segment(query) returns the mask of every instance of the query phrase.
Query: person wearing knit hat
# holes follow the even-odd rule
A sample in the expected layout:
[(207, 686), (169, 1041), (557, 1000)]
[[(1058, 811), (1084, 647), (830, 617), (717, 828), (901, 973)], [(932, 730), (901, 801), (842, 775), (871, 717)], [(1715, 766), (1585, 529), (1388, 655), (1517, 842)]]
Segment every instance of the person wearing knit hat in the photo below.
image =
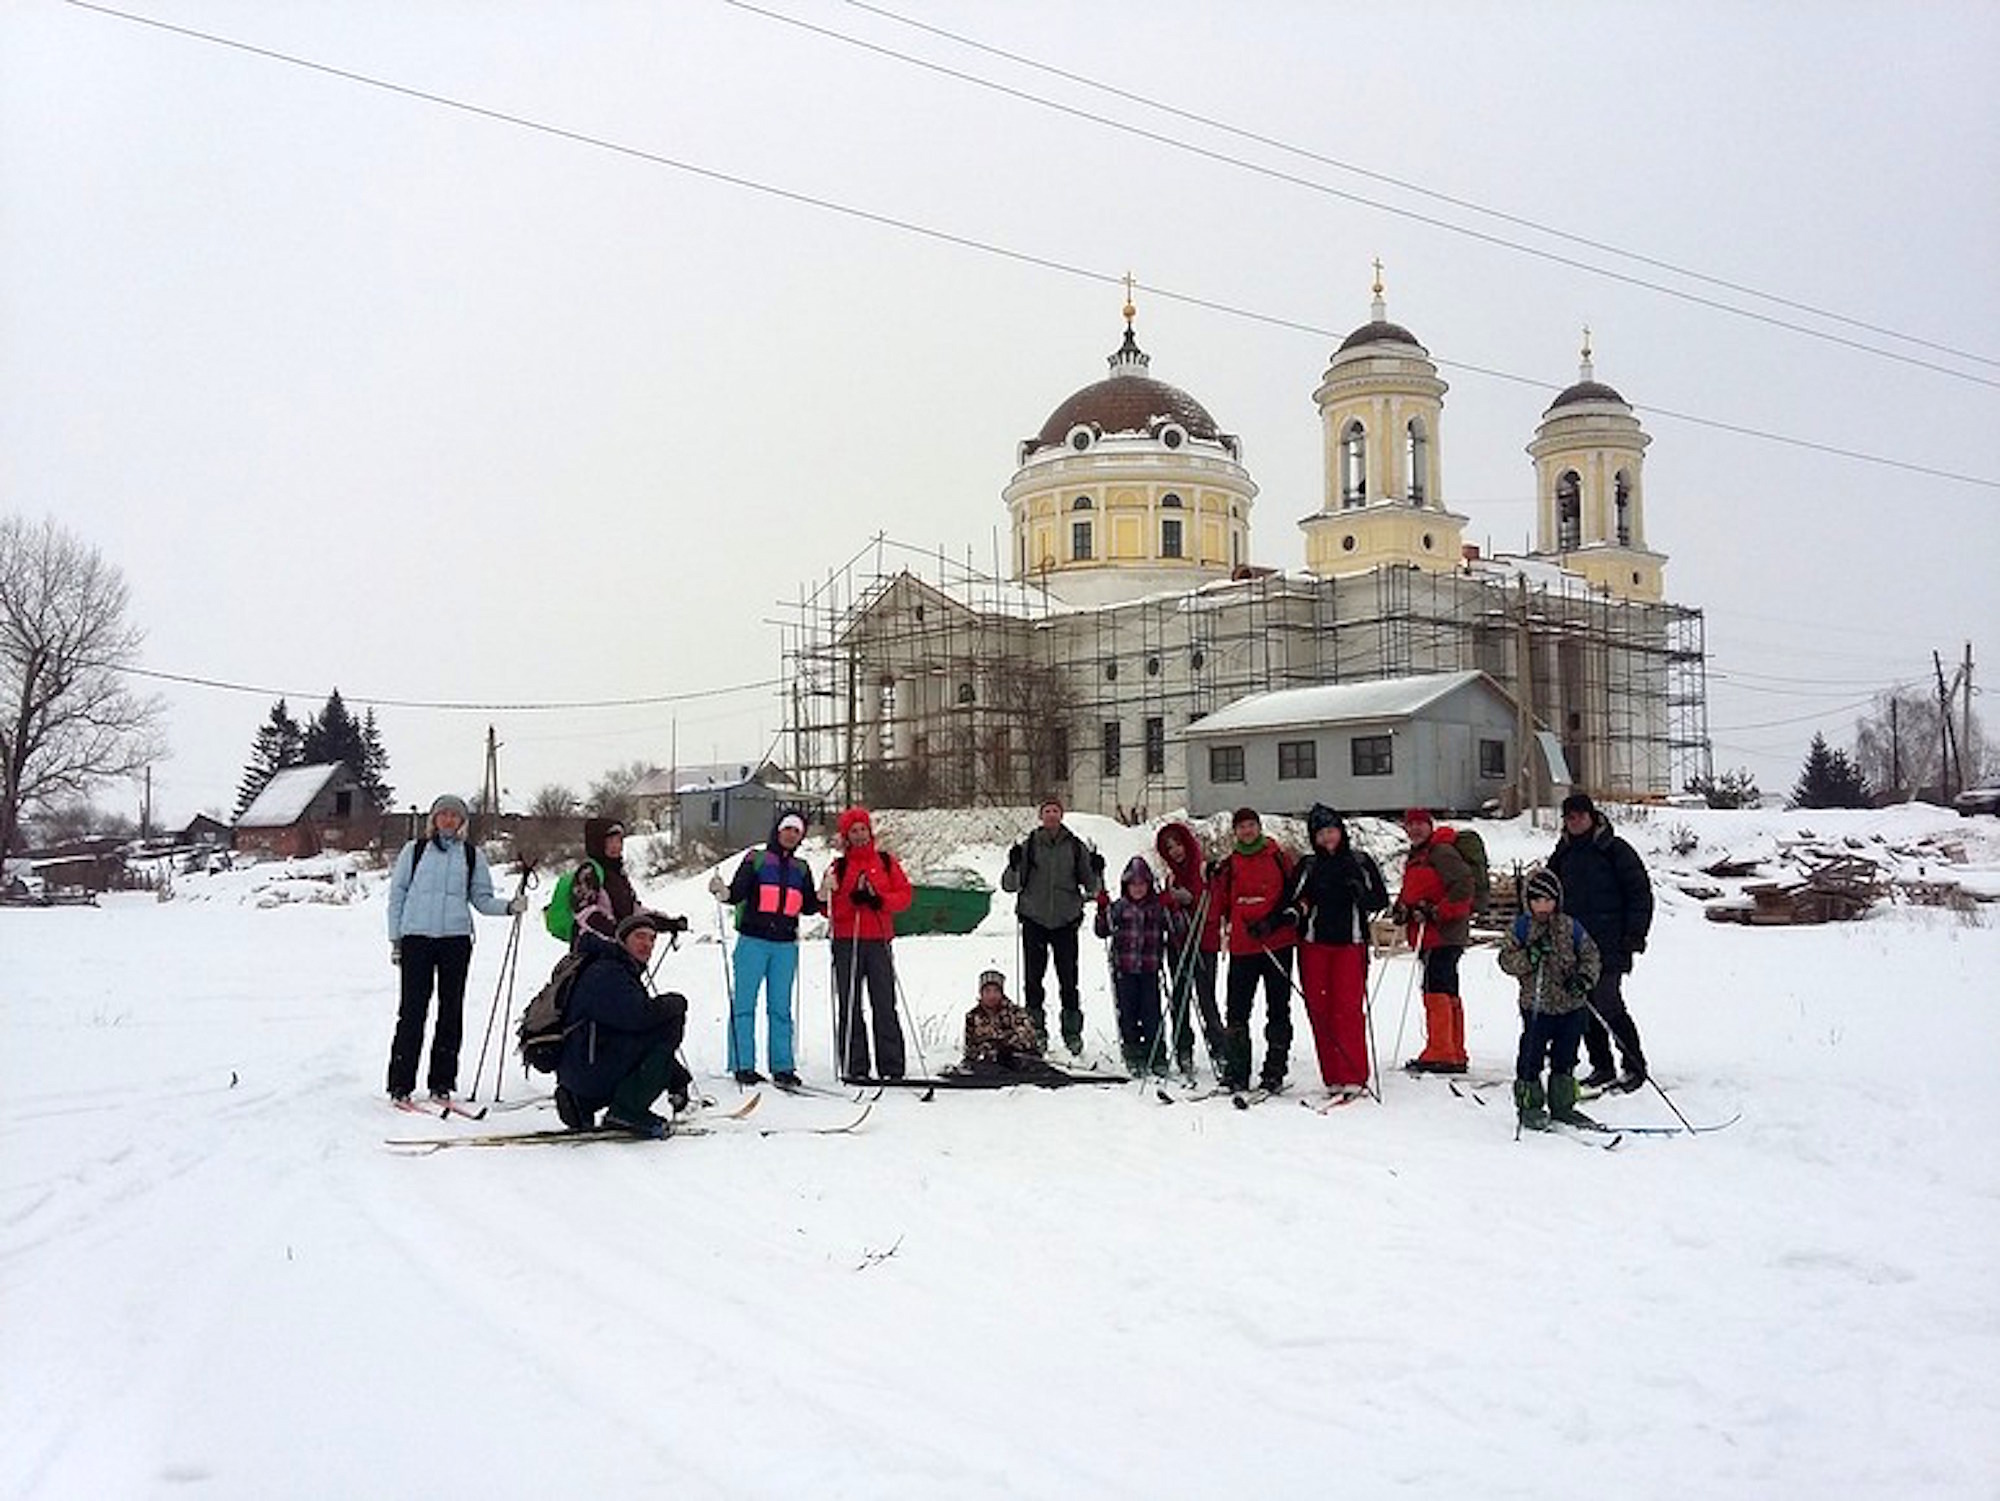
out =
[[(1524, 883), (1526, 910), (1516, 917), (1504, 935), (1497, 961), (1504, 972), (1518, 979), (1522, 1029), (1516, 1062), (1514, 1095), (1519, 1123), (1531, 1129), (1547, 1129), (1551, 1117), (1559, 1121), (1577, 1121), (1578, 1082), (1574, 1073), (1591, 991), (1602, 967), (1599, 951), (1582, 924), (1562, 911), (1563, 882), (1548, 868), (1537, 868)], [(1549, 1073), (1545, 1090), (1542, 1077), (1545, 1067)]]
[(1145, 856), (1133, 855), (1121, 875), (1121, 896), (1098, 909), (1093, 929), (1098, 937), (1109, 941), (1109, 960), (1122, 1052), (1127, 1072), (1136, 1077), (1150, 1071), (1165, 1076), (1170, 1058), (1161, 1044), (1161, 969), (1170, 939), (1170, 915)]
[(599, 1110), (607, 1111), (603, 1125), (653, 1139), (669, 1135), (670, 1122), (651, 1107), (666, 1092), (676, 1113), (687, 1108), (692, 1077), (676, 1057), (685, 1032), (687, 1000), (677, 993), (652, 994), (647, 981), (658, 934), (685, 930), (686, 920), (639, 908), (619, 921), (609, 939), (593, 927), (578, 934), (576, 953), (582, 958), (563, 1013), (564, 1035), (553, 1100), (560, 1120), (573, 1131), (595, 1128)]
[(1025, 1007), (1044, 1046), (1048, 1040), (1044, 983), (1049, 961), (1054, 960), (1059, 994), (1061, 1036), (1072, 1056), (1080, 1056), (1083, 1048), (1083, 1019), (1078, 973), (1078, 937), (1086, 899), (1105, 900), (1102, 856), (1066, 827), (1062, 800), (1052, 795), (1043, 799), (1038, 811), (1038, 826), (1010, 848), (1000, 889), (1016, 895), (1016, 914), (1021, 939)]
[(977, 1003), (967, 1012), (964, 1027), (961, 1069), (975, 1074), (1002, 1071), (1012, 1074), (1036, 1068), (1040, 1062), (1043, 1044), (1027, 1011), (1007, 999), (1003, 974), (997, 969), (989, 968), (979, 975)]
[(892, 944), (896, 914), (909, 908), (914, 891), (901, 863), (876, 843), (871, 816), (863, 806), (846, 808), (836, 822), (836, 843), (840, 851), (828, 866), (819, 895), (829, 914), (836, 1049), (842, 1081), (904, 1078), (906, 1070), (905, 1043), (899, 1020)]
[(1209, 864), (1211, 899), (1226, 913), (1226, 940), (1229, 956), (1224, 1005), (1224, 1085), (1235, 1092), (1249, 1088), (1253, 1060), (1250, 1025), (1260, 986), (1265, 1007), (1265, 1056), (1259, 1079), (1260, 1088), (1274, 1092), (1284, 1087), (1293, 1035), (1291, 1016), (1292, 966), (1296, 931), (1291, 914), (1284, 909), (1283, 896), (1292, 871), (1292, 858), (1282, 846), (1264, 834), (1256, 809), (1238, 808), (1232, 819), (1233, 842), (1226, 854)]
[[(1574, 793), (1562, 802), (1562, 833), (1546, 863), (1562, 882), (1566, 908), (1590, 934), (1602, 957), (1601, 971), (1590, 999), (1583, 1042), (1592, 1066), (1584, 1084), (1593, 1087), (1614, 1083), (1622, 1091), (1642, 1087), (1648, 1068), (1639, 1031), (1623, 993), (1623, 979), (1632, 969), (1635, 955), (1644, 952), (1655, 906), (1645, 863), (1629, 843), (1615, 834), (1610, 822), (1585, 793)], [(1614, 1068), (1614, 1039), (1623, 1070)]]
[(1398, 897), (1391, 909), (1392, 919), (1405, 926), (1411, 947), (1418, 952), (1423, 966), (1426, 1043), (1421, 1053), (1404, 1065), (1407, 1072), (1461, 1074), (1467, 1069), (1463, 1003), (1460, 995), (1459, 962), (1470, 939), (1470, 919), (1476, 897), (1476, 878), (1469, 863), (1457, 852), (1455, 830), (1438, 824), (1428, 808), (1410, 808), (1403, 819), (1411, 844)]
[(756, 1067), (756, 1003), (760, 988), (765, 998), (768, 1055), (772, 1081), (786, 1090), (803, 1087), (795, 1068), (792, 995), (797, 970), (799, 918), (819, 913), (823, 909), (809, 865), (796, 854), (806, 829), (804, 815), (789, 808), (779, 815), (765, 848), (748, 851), (726, 885), (718, 874), (710, 879), (711, 894), (737, 910), (738, 941), (735, 948), (727, 1061), (737, 1083), (745, 1087), (765, 1081)]
[(1322, 1082), (1331, 1095), (1350, 1096), (1366, 1091), (1370, 1074), (1364, 1009), (1370, 933), (1368, 920), (1390, 902), (1377, 862), (1351, 843), (1343, 817), (1331, 807), (1316, 803), (1306, 817), (1311, 848), (1294, 870), (1286, 889), (1284, 907), (1298, 915), (1300, 990), (1313, 1034)]
[(491, 916), (519, 916), (526, 908), (524, 892), (506, 900), (494, 892), (491, 869), (483, 852), (465, 836), (470, 813), (464, 799), (448, 792), (433, 800), (423, 836), (406, 844), (397, 857), (390, 883), (387, 922), (392, 964), (400, 967), (398, 1009), (387, 1069), (387, 1091), (395, 1103), (407, 1104), (414, 1089), (434, 987), (438, 1010), (430, 1047), (427, 1083), (433, 1100), (443, 1104), (455, 1092), (463, 1027), (463, 999), (472, 952), (472, 911)]

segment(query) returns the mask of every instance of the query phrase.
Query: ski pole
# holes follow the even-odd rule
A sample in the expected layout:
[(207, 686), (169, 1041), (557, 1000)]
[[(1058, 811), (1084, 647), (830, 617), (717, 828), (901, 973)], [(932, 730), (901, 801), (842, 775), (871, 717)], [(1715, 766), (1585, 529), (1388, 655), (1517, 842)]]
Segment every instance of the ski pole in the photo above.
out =
[[(479, 1085), (492, 1039), (503, 986), (507, 992), (510, 1011), (512, 993), (511, 978), (518, 959), (522, 921), (526, 909), (524, 904), (521, 912), (514, 913), (496, 981), (496, 986), (484, 1032), (478, 1061), (473, 1074), (473, 1087), (469, 1100), (477, 1102)], [(532, 862), (520, 864), (516, 900), (523, 899), (532, 881)], [(495, 1077), (495, 1098), (497, 1102), (503, 1064), (496, 1060)]]
[[(1372, 990), (1364, 985), (1364, 1017), (1372, 1083), (1371, 1095), (1379, 1105), (1383, 1101), (1383, 1097), (1378, 1047), (1374, 1024), (1376, 1004), (1387, 968), (1386, 961), (1378, 970)], [(1368, 946), (1364, 944), (1364, 965), (1369, 961)]]
[(727, 1066), (733, 1075), (739, 1068), (736, 1056), (735, 1025), (735, 990), (725, 915), (725, 905), (719, 897), (716, 903), (716, 918), (721, 964), (724, 978), (726, 1003), (725, 1026)]
[(924, 1053), (921, 1038), (921, 1030), (913, 1009), (908, 1002), (898, 970), (893, 965), (893, 947), (891, 953), (891, 967), (892, 983), (897, 997), (898, 1005), (908, 1025), (912, 1047), (915, 1053), (918, 1067), (918, 1078), (932, 1078)]
[(838, 1053), (836, 1064), (836, 1077), (845, 1079), (851, 1054), (851, 1040), (856, 1023), (855, 1008), (859, 987), (858, 945), (860, 940), (858, 917), (848, 941), (848, 956), (846, 984), (829, 997), (834, 1003), (835, 1036)]
[[(1699, 1134), (1664, 1089), (1652, 1076), (1649, 1068), (1646, 1073), (1646, 1082), (1650, 1084), (1666, 1103), (1675, 1116), (1691, 1135)], [(1586, 999), (1585, 1006), (1609, 1035), (1616, 1037), (1592, 1000)]]
[[(1312, 1025), (1309, 999), (1301, 983), (1267, 945), (1260, 942), (1260, 949), (1273, 970), (1284, 975), (1292, 992), (1306, 1010), (1308, 1025)], [(1349, 1056), (1337, 1037), (1331, 1039), (1342, 1061), (1352, 1070), (1356, 1067), (1355, 1061)]]
[(1413, 952), (1415, 963), (1407, 983), (1400, 1015), (1393, 1056), (1399, 1065), (1401, 1061), (1401, 1048), (1405, 1032), (1410, 1001), (1414, 992), (1416, 977), (1423, 967), (1422, 944), (1426, 928), (1426, 921), (1420, 916)]

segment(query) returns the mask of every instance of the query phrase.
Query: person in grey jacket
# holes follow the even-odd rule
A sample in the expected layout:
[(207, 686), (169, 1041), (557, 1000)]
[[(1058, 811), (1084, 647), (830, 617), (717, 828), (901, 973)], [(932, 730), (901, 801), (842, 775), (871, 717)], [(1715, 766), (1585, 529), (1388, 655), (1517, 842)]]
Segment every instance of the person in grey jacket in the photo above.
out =
[(1038, 1038), (1047, 1045), (1044, 979), (1050, 957), (1054, 957), (1059, 990), (1061, 1035), (1072, 1056), (1082, 1055), (1083, 1022), (1078, 981), (1078, 934), (1086, 899), (1109, 900), (1103, 882), (1104, 858), (1065, 826), (1063, 802), (1051, 795), (1039, 806), (1039, 826), (1010, 849), (1001, 888), (1017, 894), (1016, 908), (1023, 950), (1024, 1001)]
[(433, 801), (423, 838), (407, 843), (398, 856), (390, 884), (387, 919), (391, 962), (400, 968), (399, 1009), (387, 1070), (387, 1090), (393, 1101), (406, 1102), (414, 1089), (433, 986), (437, 992), (438, 1010), (429, 1058), (428, 1087), (433, 1100), (448, 1101), (455, 1089), (463, 1025), (463, 1000), (472, 951), (472, 909), (490, 916), (519, 915), (525, 908), (525, 896), (505, 900), (494, 892), (491, 870), (483, 853), (464, 838), (470, 811), (462, 798), (446, 793)]

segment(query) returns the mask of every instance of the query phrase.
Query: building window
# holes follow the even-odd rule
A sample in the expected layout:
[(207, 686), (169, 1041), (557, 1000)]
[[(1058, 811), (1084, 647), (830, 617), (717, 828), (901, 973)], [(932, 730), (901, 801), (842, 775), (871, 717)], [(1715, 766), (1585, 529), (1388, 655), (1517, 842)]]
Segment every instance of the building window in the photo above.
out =
[(1243, 746), (1211, 746), (1209, 750), (1209, 770), (1211, 783), (1241, 783), (1245, 781), (1245, 758)]
[(1072, 511), (1087, 511), (1093, 509), (1093, 502), (1089, 496), (1076, 496), (1072, 503)]
[(707, 822), (712, 826), (720, 826), (723, 821), (723, 806), (721, 798), (712, 798), (710, 802)]
[(1161, 498), (1160, 504), (1162, 508), (1171, 509), (1183, 509), (1183, 500), (1178, 494), (1168, 493)]
[(1428, 439), (1421, 419), (1413, 419), (1407, 424), (1406, 457), (1408, 467), (1407, 497), (1412, 505), (1424, 505), (1427, 495)]
[(335, 793), (333, 816), (337, 819), (346, 819), (352, 815), (353, 793), (347, 789)]
[(1506, 744), (1502, 739), (1482, 739), (1478, 741), (1479, 773), (1484, 780), (1503, 780), (1507, 776), (1506, 757)]
[(1390, 735), (1355, 737), (1350, 741), (1352, 774), (1356, 776), (1385, 776), (1393, 773), (1393, 740)]
[(1088, 561), (1092, 559), (1092, 524), (1086, 520), (1079, 520), (1072, 523), (1072, 561)]
[(1161, 528), (1161, 554), (1163, 558), (1178, 559), (1183, 556), (1182, 533), (1182, 523), (1180, 519), (1170, 517), (1162, 519)]
[(1144, 750), (1145, 770), (1148, 775), (1162, 775), (1165, 770), (1166, 753), (1164, 719), (1160, 716), (1148, 716), (1144, 722)]
[(1621, 470), (1616, 474), (1614, 494), (1615, 520), (1615, 532), (1617, 544), (1623, 548), (1632, 544), (1631, 516), (1631, 486), (1628, 474)]
[(1342, 508), (1356, 508), (1366, 505), (1366, 454), (1365, 431), (1360, 421), (1351, 421), (1342, 436), (1340, 458)]
[(1574, 470), (1564, 472), (1557, 482), (1556, 493), (1557, 527), (1557, 551), (1564, 552), (1574, 550), (1582, 545), (1581, 520), (1580, 479)]
[(1277, 742), (1279, 780), (1311, 780), (1317, 778), (1316, 759), (1316, 743), (1310, 740)]
[(1108, 778), (1118, 776), (1121, 771), (1122, 760), (1121, 751), (1121, 728), (1118, 721), (1106, 721), (1102, 727), (1102, 775)]

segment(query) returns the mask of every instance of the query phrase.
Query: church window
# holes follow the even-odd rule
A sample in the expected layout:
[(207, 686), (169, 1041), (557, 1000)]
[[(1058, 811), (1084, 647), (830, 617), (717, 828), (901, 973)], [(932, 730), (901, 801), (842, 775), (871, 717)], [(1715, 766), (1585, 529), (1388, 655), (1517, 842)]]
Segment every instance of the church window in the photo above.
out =
[(1145, 772), (1149, 775), (1164, 775), (1166, 758), (1164, 716), (1148, 716), (1144, 722), (1144, 752)]
[(1616, 476), (1614, 489), (1615, 529), (1616, 541), (1619, 546), (1630, 546), (1632, 541), (1631, 522), (1631, 485), (1629, 475), (1621, 469)]
[(1171, 517), (1162, 519), (1161, 528), (1161, 557), (1176, 559), (1183, 557), (1182, 523), (1180, 519)]
[(1412, 419), (1407, 426), (1406, 456), (1408, 467), (1407, 498), (1412, 505), (1423, 505), (1427, 500), (1428, 439), (1421, 419)]
[(1161, 670), (1161, 659), (1156, 655), (1150, 655), (1146, 658), (1145, 667), (1148, 676), (1158, 676)]
[(1171, 450), (1178, 450), (1186, 440), (1186, 431), (1176, 424), (1169, 424), (1160, 431), (1160, 440), (1165, 447)]
[(1342, 546), (1344, 551), (1354, 551), (1357, 545), (1357, 540), (1351, 533), (1342, 538)]
[(1107, 720), (1102, 726), (1102, 774), (1106, 777), (1117, 777), (1121, 771), (1122, 754), (1120, 722)]
[(1069, 445), (1074, 451), (1081, 452), (1088, 450), (1094, 440), (1094, 434), (1088, 426), (1079, 424), (1070, 430), (1067, 440)]
[(1556, 488), (1557, 534), (1557, 550), (1563, 552), (1578, 549), (1582, 542), (1580, 480), (1575, 470), (1564, 471), (1558, 480)]
[(1072, 503), (1072, 511), (1085, 511), (1093, 509), (1092, 499), (1088, 496), (1076, 496)]
[(1092, 526), (1089, 520), (1079, 520), (1072, 523), (1072, 561), (1089, 561), (1092, 557)]
[(1118, 664), (1113, 660), (1106, 663), (1104, 669), (1104, 676), (1107, 681), (1115, 681), (1118, 675)]
[(1341, 500), (1344, 509), (1366, 505), (1366, 454), (1365, 431), (1360, 421), (1352, 421), (1342, 435), (1340, 450)]
[(1163, 508), (1174, 509), (1183, 509), (1183, 500), (1178, 494), (1168, 493), (1161, 498), (1160, 504)]

